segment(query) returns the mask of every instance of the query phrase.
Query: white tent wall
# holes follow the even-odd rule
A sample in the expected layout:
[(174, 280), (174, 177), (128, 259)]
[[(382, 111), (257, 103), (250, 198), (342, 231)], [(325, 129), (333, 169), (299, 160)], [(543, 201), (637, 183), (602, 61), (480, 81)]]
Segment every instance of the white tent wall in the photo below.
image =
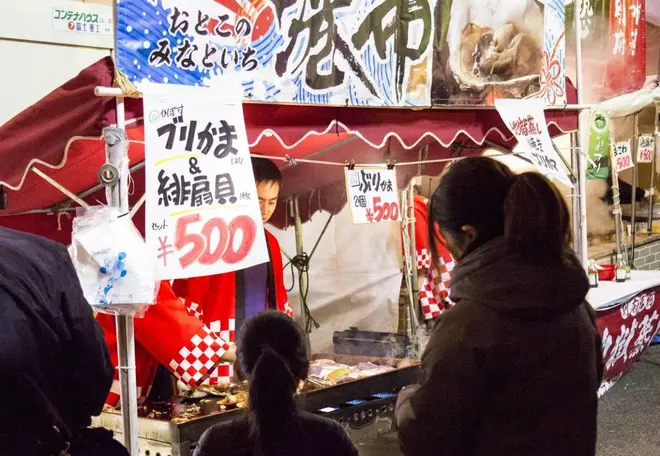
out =
[(4, 123), (76, 75), (83, 69), (100, 59), (110, 54), (113, 47), (113, 33), (87, 33), (68, 30), (64, 24), (56, 19), (59, 11), (68, 11), (93, 13), (106, 21), (112, 18), (112, 0), (97, 0), (91, 3), (78, 1), (56, 0), (38, 0), (18, 1), (0, 0), (0, 54), (5, 62), (15, 62), (11, 65), (12, 71), (4, 71), (0, 92), (0, 126)]
[[(310, 337), (312, 352), (319, 353), (332, 351), (333, 332), (355, 327), (364, 330), (395, 332), (397, 328), (399, 292), (402, 278), (401, 265), (401, 229), (399, 223), (391, 223), (368, 225), (355, 225), (351, 222), (349, 208), (345, 207), (330, 223), (310, 262), (307, 302), (313, 316), (320, 325), (318, 329), (313, 329)], [(325, 225), (329, 215), (319, 211), (302, 227), (305, 252), (310, 253)], [(280, 230), (268, 225), (268, 230), (276, 236), (282, 248), (292, 257), (295, 253), (295, 229)], [(288, 294), (291, 307), (298, 312), (300, 301), (296, 271), (295, 286)], [(284, 270), (286, 287), (290, 288), (293, 284), (290, 268)]]

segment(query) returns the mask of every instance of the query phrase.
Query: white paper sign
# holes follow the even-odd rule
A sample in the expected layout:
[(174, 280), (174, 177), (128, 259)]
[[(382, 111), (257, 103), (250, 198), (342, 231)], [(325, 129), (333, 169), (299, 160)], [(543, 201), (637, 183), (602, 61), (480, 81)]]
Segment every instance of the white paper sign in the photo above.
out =
[(545, 116), (543, 110), (543, 102), (539, 99), (495, 99), (495, 106), (502, 119), (518, 141), (525, 154), (536, 166), (539, 172), (551, 179), (556, 179), (569, 187), (573, 187), (572, 182), (560, 167), (560, 160), (554, 148), (547, 128)]
[(265, 262), (269, 259), (249, 152), (241, 102), (232, 103), (220, 97), (217, 92), (207, 88), (152, 85), (145, 92), (144, 97), (146, 184), (146, 200), (145, 221), (146, 241), (157, 269), (157, 276), (161, 279), (185, 278), (223, 273), (242, 269)]
[(348, 201), (351, 211), (352, 223), (357, 224), (391, 222), (399, 221), (401, 216), (395, 170), (384, 167), (356, 167), (352, 169), (346, 168), (345, 175)]
[(632, 157), (631, 144), (631, 140), (628, 140), (615, 143), (612, 151), (613, 157), (613, 167), (617, 173), (630, 168), (634, 166)]
[(637, 163), (652, 163), (655, 150), (654, 137), (650, 135), (641, 135), (638, 140)]

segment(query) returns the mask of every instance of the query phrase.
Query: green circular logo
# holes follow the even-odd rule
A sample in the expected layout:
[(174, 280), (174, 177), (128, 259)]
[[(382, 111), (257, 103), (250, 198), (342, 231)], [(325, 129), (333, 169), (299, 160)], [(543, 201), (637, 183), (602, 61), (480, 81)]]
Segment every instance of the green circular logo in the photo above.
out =
[(594, 127), (598, 130), (601, 131), (607, 128), (607, 119), (604, 115), (599, 113), (595, 115), (593, 125), (594, 123)]
[(149, 120), (151, 123), (155, 123), (156, 122), (160, 119), (160, 115), (159, 111), (153, 110), (152, 110), (149, 115)]

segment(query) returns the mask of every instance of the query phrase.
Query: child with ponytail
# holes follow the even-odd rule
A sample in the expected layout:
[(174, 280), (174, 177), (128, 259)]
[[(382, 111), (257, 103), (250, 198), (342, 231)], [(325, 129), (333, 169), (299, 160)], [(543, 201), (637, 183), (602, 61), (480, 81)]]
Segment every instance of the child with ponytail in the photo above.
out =
[(306, 379), (310, 363), (302, 330), (292, 319), (283, 313), (275, 311), (267, 311), (247, 320), (240, 331), (237, 346), (237, 360), (240, 370), (247, 376), (249, 388), (249, 407), (247, 415), (233, 421), (216, 425), (205, 432), (195, 450), (194, 456), (327, 456), (358, 456), (358, 452), (345, 431), (339, 423), (298, 409), (294, 397), (299, 384)]
[(462, 159), (453, 164), (443, 176), (430, 202), (429, 237), (438, 231), (445, 239), (457, 263), (453, 272), (450, 298), (455, 305), (440, 315), (422, 358), (422, 384), (406, 388), (400, 393), (396, 413), (400, 446), (405, 456), (500, 456), (547, 455), (595, 456), (597, 393), (602, 375), (601, 344), (592, 309), (585, 300), (589, 285), (584, 269), (570, 249), (569, 212), (558, 190), (544, 177), (536, 173), (513, 174), (506, 166), (492, 159), (480, 157)]

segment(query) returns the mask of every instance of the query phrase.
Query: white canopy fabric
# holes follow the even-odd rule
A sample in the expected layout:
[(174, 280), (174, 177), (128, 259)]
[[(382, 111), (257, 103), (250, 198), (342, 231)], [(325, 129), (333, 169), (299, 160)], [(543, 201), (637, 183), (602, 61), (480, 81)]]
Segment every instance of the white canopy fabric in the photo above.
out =
[(647, 77), (647, 80), (643, 88), (635, 92), (619, 96), (603, 102), (596, 106), (596, 109), (606, 112), (610, 118), (616, 118), (625, 117), (636, 113), (649, 106), (655, 102), (655, 100), (660, 100), (660, 87), (658, 84), (658, 75)]

